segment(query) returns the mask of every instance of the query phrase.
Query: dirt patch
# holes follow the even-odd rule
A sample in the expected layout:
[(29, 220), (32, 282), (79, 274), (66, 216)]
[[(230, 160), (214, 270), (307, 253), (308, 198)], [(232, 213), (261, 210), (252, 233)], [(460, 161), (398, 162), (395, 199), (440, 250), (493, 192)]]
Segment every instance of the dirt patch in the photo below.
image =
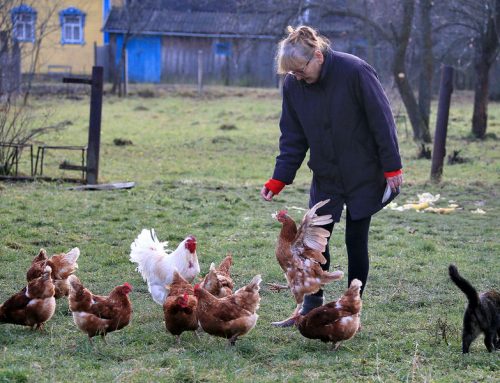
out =
[(131, 140), (127, 139), (119, 138), (115, 138), (113, 141), (114, 145), (119, 146), (126, 146), (133, 145), (133, 142)]
[(228, 131), (233, 130), (237, 130), (237, 127), (235, 125), (231, 124), (223, 124), (218, 128), (221, 130)]

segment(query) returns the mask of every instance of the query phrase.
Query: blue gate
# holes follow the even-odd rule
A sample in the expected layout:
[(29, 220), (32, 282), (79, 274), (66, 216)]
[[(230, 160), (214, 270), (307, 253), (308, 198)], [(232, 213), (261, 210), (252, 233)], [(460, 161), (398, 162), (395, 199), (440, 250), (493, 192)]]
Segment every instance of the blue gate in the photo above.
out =
[[(128, 60), (128, 77), (130, 82), (139, 82), (158, 83), (161, 79), (161, 36), (148, 36), (146, 37), (134, 37), (129, 40), (127, 44)], [(117, 36), (116, 47), (117, 47), (116, 58), (117, 62), (119, 62), (121, 55), (121, 50), (123, 42), (123, 36)]]

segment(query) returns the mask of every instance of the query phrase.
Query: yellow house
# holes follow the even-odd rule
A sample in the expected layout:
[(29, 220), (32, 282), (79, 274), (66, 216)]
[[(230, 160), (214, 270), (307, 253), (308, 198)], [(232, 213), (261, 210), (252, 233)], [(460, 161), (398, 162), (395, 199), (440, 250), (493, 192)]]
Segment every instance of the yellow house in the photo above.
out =
[(103, 46), (106, 38), (101, 30), (111, 5), (112, 0), (28, 0), (24, 1), (11, 1), (14, 6), (9, 9), (12, 26), (12, 37), (21, 43), (21, 51), (22, 73), (28, 73), (33, 72), (37, 74), (67, 73), (78, 74), (90, 74), (94, 63), (94, 45)]

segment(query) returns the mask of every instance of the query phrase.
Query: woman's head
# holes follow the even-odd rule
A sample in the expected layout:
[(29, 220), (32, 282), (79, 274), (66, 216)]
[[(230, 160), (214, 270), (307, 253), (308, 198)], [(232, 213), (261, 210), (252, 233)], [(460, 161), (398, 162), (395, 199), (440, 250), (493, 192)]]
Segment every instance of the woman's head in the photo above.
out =
[(287, 27), (288, 36), (281, 41), (278, 46), (277, 58), (277, 70), (278, 74), (292, 73), (298, 79), (311, 83), (316, 82), (319, 77), (321, 66), (324, 60), (324, 54), (330, 45), (329, 40), (324, 37), (319, 35), (313, 28), (306, 26), (300, 26), (295, 29), (290, 26)]

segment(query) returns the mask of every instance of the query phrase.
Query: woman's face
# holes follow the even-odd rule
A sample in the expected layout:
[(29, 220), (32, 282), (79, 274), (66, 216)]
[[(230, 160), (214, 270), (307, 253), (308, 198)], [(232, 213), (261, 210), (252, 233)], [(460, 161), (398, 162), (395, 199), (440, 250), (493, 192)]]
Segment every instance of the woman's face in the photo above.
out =
[(315, 83), (319, 78), (321, 72), (321, 68), (324, 61), (324, 57), (321, 51), (317, 50), (309, 59), (304, 61), (299, 68), (294, 70), (290, 71), (290, 74), (294, 75), (297, 80), (303, 80), (309, 84)]

